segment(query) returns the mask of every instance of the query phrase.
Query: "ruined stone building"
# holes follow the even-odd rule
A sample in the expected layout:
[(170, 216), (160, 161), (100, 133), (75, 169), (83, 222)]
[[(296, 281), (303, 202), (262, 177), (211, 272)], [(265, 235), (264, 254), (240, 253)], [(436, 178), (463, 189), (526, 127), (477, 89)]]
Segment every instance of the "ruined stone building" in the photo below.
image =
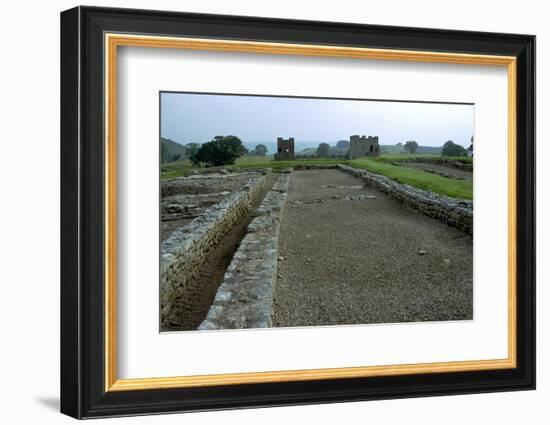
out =
[(277, 151), (275, 155), (275, 160), (295, 160), (295, 155), (294, 138), (285, 139), (281, 137), (277, 137)]
[(356, 135), (350, 136), (349, 158), (352, 159), (365, 156), (380, 156), (379, 140), (379, 136), (368, 136), (368, 137)]

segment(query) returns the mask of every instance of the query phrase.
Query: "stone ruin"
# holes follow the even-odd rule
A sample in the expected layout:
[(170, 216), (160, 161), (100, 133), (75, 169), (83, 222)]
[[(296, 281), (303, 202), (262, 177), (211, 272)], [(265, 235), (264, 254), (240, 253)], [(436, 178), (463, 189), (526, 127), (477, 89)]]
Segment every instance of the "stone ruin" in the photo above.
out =
[(294, 138), (285, 139), (281, 137), (277, 137), (277, 152), (275, 155), (275, 160), (295, 160), (295, 153)]
[(369, 156), (376, 156), (376, 157), (380, 155), (379, 140), (379, 136), (365, 136), (353, 135), (350, 136), (349, 159), (355, 159), (360, 157)]
[[(347, 155), (349, 159), (354, 159), (366, 156), (380, 156), (379, 137), (377, 136), (352, 135), (349, 142), (343, 140), (338, 142), (338, 147), (348, 147), (349, 149)], [(296, 160), (294, 138), (290, 138), (286, 139), (278, 136), (277, 141), (277, 151), (274, 156), (274, 160)]]

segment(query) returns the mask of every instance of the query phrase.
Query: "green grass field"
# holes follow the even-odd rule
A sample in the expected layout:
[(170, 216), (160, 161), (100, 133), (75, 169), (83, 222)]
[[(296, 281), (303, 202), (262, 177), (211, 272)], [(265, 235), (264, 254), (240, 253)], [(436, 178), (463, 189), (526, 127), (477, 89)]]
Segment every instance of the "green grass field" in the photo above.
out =
[(169, 179), (189, 175), (194, 168), (189, 160), (175, 161), (177, 162), (166, 163), (161, 165), (161, 179)]
[(434, 160), (445, 159), (466, 164), (473, 164), (473, 157), (451, 157), (432, 154), (386, 154), (375, 159), (379, 161), (390, 163), (394, 162), (407, 161), (420, 161), (428, 159)]
[(346, 163), (346, 160), (325, 158), (304, 159), (287, 161), (276, 161), (269, 157), (242, 157), (237, 160), (236, 164), (228, 168), (236, 168), (240, 169), (253, 168), (265, 168), (269, 167), (277, 170), (292, 167), (298, 164), (303, 165), (322, 165), (331, 164)]
[(367, 171), (386, 176), (400, 183), (410, 185), (422, 189), (431, 191), (454, 198), (473, 199), (473, 186), (472, 181), (452, 179), (435, 174), (403, 166), (394, 165), (384, 162), (383, 158), (360, 158), (360, 159), (348, 161), (348, 164), (356, 168), (366, 169)]
[[(361, 158), (354, 160), (350, 160), (322, 158), (288, 161), (274, 161), (271, 156), (248, 156), (239, 158), (234, 165), (222, 167), (194, 168), (189, 160), (163, 164), (161, 170), (161, 179), (168, 179), (188, 175), (194, 170), (199, 172), (218, 168), (235, 169), (265, 168), (282, 169), (298, 165), (321, 165), (342, 163), (388, 177), (400, 183), (431, 191), (454, 198), (473, 199), (473, 185), (471, 181), (446, 178), (439, 175), (407, 167), (391, 164), (396, 162), (421, 156), (397, 155), (385, 155), (378, 158)], [(452, 158), (459, 160), (472, 160), (472, 158)], [(438, 157), (434, 155), (420, 155), (424, 157)]]
[(466, 164), (473, 164), (473, 157), (452, 157), (446, 156), (442, 158), (454, 161), (459, 162)]
[(381, 162), (390, 163), (404, 161), (411, 161), (427, 159), (441, 159), (441, 155), (429, 154), (385, 154), (375, 159)]
[(346, 160), (337, 160), (326, 158), (309, 159), (289, 161), (277, 161), (273, 160), (272, 156), (246, 156), (237, 159), (236, 163), (232, 165), (216, 167), (202, 168), (193, 167), (190, 161), (186, 160), (163, 164), (161, 167), (161, 179), (168, 179), (188, 175), (193, 171), (199, 172), (208, 170), (209, 171), (217, 169), (239, 169), (262, 168), (283, 169), (291, 167), (297, 164), (306, 165), (331, 164), (346, 163)]

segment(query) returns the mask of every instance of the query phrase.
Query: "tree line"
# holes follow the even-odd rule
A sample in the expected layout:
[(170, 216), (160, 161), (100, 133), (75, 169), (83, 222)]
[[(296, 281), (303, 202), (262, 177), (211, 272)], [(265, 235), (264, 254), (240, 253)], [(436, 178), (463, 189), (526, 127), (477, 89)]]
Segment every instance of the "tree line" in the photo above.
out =
[(190, 143), (183, 145), (161, 136), (161, 163), (166, 163), (189, 159), (194, 165), (215, 165), (232, 164), (239, 157), (244, 155), (257, 156), (263, 156), (267, 155), (268, 149), (264, 144), (257, 144), (254, 149), (249, 150), (244, 146), (239, 138), (235, 136), (230, 135), (228, 136), (217, 136), (212, 140), (203, 144), (195, 143)]
[[(235, 163), (236, 159), (244, 155), (263, 156), (267, 155), (267, 148), (264, 144), (259, 144), (252, 150), (247, 150), (240, 139), (236, 136), (232, 135), (226, 136), (216, 136), (213, 140), (199, 145), (198, 143), (190, 143), (184, 146), (179, 145), (183, 150), (183, 157), (182, 152), (172, 153), (169, 152), (169, 142), (176, 143), (167, 139), (161, 139), (161, 153), (163, 162), (171, 162), (187, 158), (196, 166), (204, 165), (209, 166), (231, 165)], [(473, 152), (473, 137), (472, 135), (470, 148), (466, 149), (450, 140), (443, 145), (441, 153), (442, 156), (467, 156), (469, 150)], [(401, 146), (406, 153), (415, 154), (420, 146), (415, 140), (410, 140), (403, 143), (399, 143), (395, 146)], [(326, 157), (330, 156), (331, 150), (331, 146), (327, 143), (320, 143), (316, 150), (315, 156), (320, 157)]]

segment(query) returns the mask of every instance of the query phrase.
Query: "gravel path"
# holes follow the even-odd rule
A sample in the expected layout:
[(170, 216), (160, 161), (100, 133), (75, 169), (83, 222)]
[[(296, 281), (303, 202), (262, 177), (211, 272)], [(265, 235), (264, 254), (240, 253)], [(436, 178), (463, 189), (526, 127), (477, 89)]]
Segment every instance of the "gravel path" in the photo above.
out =
[(472, 278), (472, 238), (436, 220), (428, 218), (402, 205), (389, 196), (375, 190), (362, 187), (362, 181), (339, 170), (293, 171), (280, 237), (280, 257), (274, 311), (274, 325), (279, 327), (473, 319)]
[(401, 166), (437, 173), (435, 174), (446, 175), (451, 178), (468, 180), (473, 181), (473, 172), (459, 169), (454, 167), (442, 165), (426, 163), (418, 162), (403, 162)]

